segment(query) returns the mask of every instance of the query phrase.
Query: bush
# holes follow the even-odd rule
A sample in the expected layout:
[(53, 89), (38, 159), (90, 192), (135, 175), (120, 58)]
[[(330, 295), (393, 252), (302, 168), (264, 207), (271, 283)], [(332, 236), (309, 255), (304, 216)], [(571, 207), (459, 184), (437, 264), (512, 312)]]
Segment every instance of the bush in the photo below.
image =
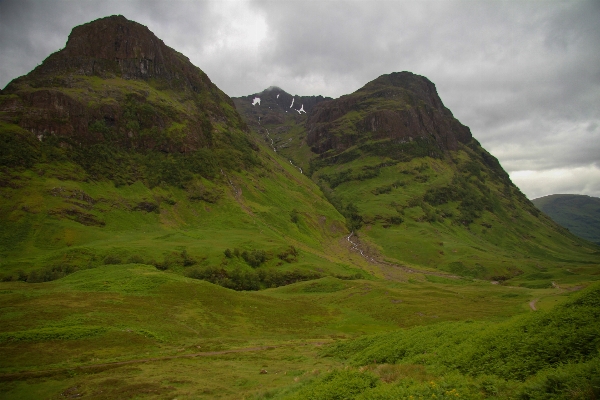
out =
[(205, 268), (194, 268), (187, 271), (185, 275), (191, 278), (203, 280), (228, 288), (235, 290), (250, 290), (254, 291), (263, 288), (272, 288), (287, 285), (298, 282), (317, 279), (323, 277), (320, 274), (306, 271), (301, 271), (297, 270), (284, 272), (271, 269), (247, 270), (238, 268), (231, 271), (228, 271), (220, 267), (207, 267)]
[(290, 213), (290, 218), (291, 222), (295, 224), (299, 223), (300, 219), (299, 216), (299, 212), (295, 209), (293, 209)]
[(111, 265), (120, 264), (123, 262), (122, 261), (121, 257), (115, 254), (109, 254), (103, 259), (103, 263), (106, 265)]
[(374, 388), (379, 384), (379, 379), (374, 375), (370, 373), (362, 373), (357, 371), (347, 370), (337, 370), (327, 374), (322, 378), (311, 384), (299, 392), (296, 398), (313, 400), (336, 400), (351, 399), (370, 389)]
[(252, 250), (249, 252), (244, 250), (241, 254), (241, 257), (245, 260), (247, 264), (254, 268), (258, 267), (267, 260), (267, 256), (265, 251), (261, 250)]
[(362, 216), (358, 213), (358, 209), (353, 203), (349, 203), (344, 209), (342, 213), (346, 218), (346, 222), (347, 226), (350, 231), (356, 231), (361, 228), (363, 224), (363, 220)]
[(288, 248), (277, 255), (277, 257), (284, 261), (288, 263), (296, 262), (299, 255), (299, 253), (297, 249), (293, 246), (289, 246)]

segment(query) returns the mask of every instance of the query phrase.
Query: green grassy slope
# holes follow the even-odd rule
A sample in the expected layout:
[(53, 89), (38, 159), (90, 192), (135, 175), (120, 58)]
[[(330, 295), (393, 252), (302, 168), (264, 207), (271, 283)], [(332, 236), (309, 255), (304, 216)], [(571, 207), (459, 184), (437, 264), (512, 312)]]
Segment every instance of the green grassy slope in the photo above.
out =
[[(254, 142), (230, 98), (212, 84), (206, 75), (181, 54), (167, 47), (144, 26), (115, 15), (74, 28), (65, 48), (49, 57), (31, 73), (10, 83), (0, 96), (0, 218), (0, 275), (2, 279), (38, 282), (56, 279), (78, 270), (101, 265), (138, 262), (154, 265), (158, 268), (210, 280), (236, 289), (257, 289), (330, 275), (345, 277), (361, 276), (361, 270), (336, 257), (337, 240), (346, 232), (342, 217), (325, 199), (317, 186), (283, 159), (276, 157)], [(134, 39), (154, 62), (147, 69), (135, 62), (139, 50), (105, 44)], [(129, 31), (129, 39), (121, 33)]]
[(533, 204), (549, 216), (557, 223), (566, 228), (574, 234), (597, 244), (600, 244), (600, 199), (583, 195), (555, 194), (531, 200)]
[[(513, 184), (496, 159), (484, 150), (475, 139), (463, 138), (448, 148), (443, 148), (443, 138), (428, 136), (395, 139), (395, 125), (379, 115), (408, 115), (429, 113), (428, 102), (438, 103), (419, 92), (418, 76), (403, 73), (381, 77), (354, 93), (315, 107), (302, 128), (302, 120), (297, 121), (286, 115), (279, 121), (272, 117), (255, 131), (264, 136), (264, 130), (280, 132), (275, 141), (284, 142), (289, 135), (293, 140), (279, 152), (301, 166), (322, 189), (327, 197), (346, 218), (349, 228), (355, 230), (364, 249), (377, 259), (413, 267), (434, 269), (459, 275), (540, 287), (597, 279), (600, 249), (571, 234), (538, 211)], [(437, 105), (444, 125), (459, 124), (442, 105)], [(331, 122), (314, 124), (315, 114), (336, 116)], [(308, 144), (311, 134), (327, 129), (316, 143)], [(372, 132), (364, 121), (381, 126)], [(335, 147), (323, 152), (320, 148), (332, 142)], [(400, 75), (406, 82), (392, 83)], [(242, 108), (241, 113), (248, 120), (249, 114)]]
[[(409, 341), (419, 335), (432, 352), (470, 336), (476, 344), (503, 330), (522, 340), (521, 327), (540, 329), (561, 319), (565, 332), (577, 323), (582, 329), (567, 336), (579, 344), (583, 333), (588, 340), (577, 354), (563, 356), (574, 365), (557, 367), (555, 361), (532, 364), (545, 368), (528, 387), (558, 383), (551, 375), (586, 380), (597, 364), (590, 346), (596, 344), (596, 305), (587, 301), (598, 291), (595, 287), (570, 303), (570, 293), (597, 279), (597, 248), (568, 234), (535, 210), (509, 181), (495, 160), (473, 141), (450, 152), (439, 151), (425, 140), (394, 144), (382, 137), (354, 141), (345, 148), (317, 156), (307, 144), (306, 115), (295, 111), (283, 117), (266, 110), (261, 124), (247, 122), (256, 132), (249, 131), (231, 101), (179, 52), (163, 63), (180, 71), (159, 70), (165, 76), (137, 78), (139, 62), (105, 60), (96, 64), (111, 69), (80, 75), (59, 53), (30, 76), (17, 79), (0, 97), (0, 397), (15, 399), (60, 398), (267, 398), (291, 396), (326, 398), (323, 392), (345, 397), (417, 394), (453, 396), (509, 394), (524, 389), (493, 369), (488, 379), (471, 371), (481, 360), (461, 349), (461, 374), (454, 375), (413, 360), (374, 367), (356, 359), (372, 356), (367, 344)], [(347, 343), (321, 353), (320, 348), (333, 342)], [(530, 340), (546, 344), (550, 335), (538, 335)], [(122, 64), (128, 68), (126, 78), (115, 72)], [(317, 107), (315, 98), (306, 98), (306, 108)], [(361, 115), (341, 116), (349, 125)], [(504, 285), (492, 284), (483, 278), (510, 282)], [(535, 307), (550, 313), (530, 316)], [(422, 359), (439, 362), (437, 355), (424, 355)], [(130, 29), (144, 36), (145, 26)], [(369, 107), (382, 105), (374, 98)]]
[[(68, 162), (37, 163), (30, 169), (4, 170), (0, 210), (4, 222), (1, 231), (2, 276), (5, 280), (16, 279), (35, 281), (49, 280), (41, 275), (56, 273), (58, 277), (77, 269), (131, 261), (148, 263), (181, 273), (194, 268), (217, 267), (252, 269), (242, 257), (227, 258), (223, 251), (237, 249), (241, 252), (264, 251), (266, 259), (260, 268), (303, 269), (317, 273), (350, 276), (360, 271), (330, 257), (329, 249), (346, 230), (342, 216), (324, 199), (318, 187), (283, 160), (270, 158), (264, 148), (261, 153), (263, 166), (252, 171), (224, 172), (211, 181), (196, 175), (182, 187), (163, 185), (152, 187), (142, 181), (118, 187), (110, 180), (94, 181), (78, 165)], [(289, 259), (277, 257), (288, 250), (293, 245), (300, 253)], [(33, 272), (33, 277), (25, 276)]]
[[(395, 284), (378, 280), (342, 280), (332, 277), (255, 292), (235, 291), (142, 264), (119, 264), (78, 271), (55, 281), (42, 283), (0, 282), (1, 327), (0, 332), (0, 393), (9, 398), (27, 398), (59, 396), (72, 389), (91, 398), (109, 398), (114, 395), (114, 385), (125, 388), (131, 397), (162, 398), (167, 394), (183, 398), (237, 398), (296, 388), (343, 363), (318, 357), (316, 344), (419, 325), (437, 326), (439, 322), (469, 319), (491, 321), (527, 311), (527, 301), (543, 293), (533, 290), (492, 286), (488, 283), (466, 282), (452, 285), (432, 283), (413, 274), (411, 282)], [(251, 350), (243, 353), (206, 354), (198, 357), (186, 357), (193, 354), (238, 349)], [(259, 373), (262, 368), (268, 371), (268, 376), (262, 377)], [(132, 361), (129, 365), (109, 363)], [(271, 346), (271, 351), (260, 346)]]
[(347, 398), (366, 399), (426, 398), (480, 398), (583, 399), (596, 398), (600, 393), (598, 344), (600, 340), (600, 286), (596, 284), (581, 293), (574, 295), (566, 302), (545, 313), (536, 313), (510, 319), (500, 323), (475, 323), (471, 321), (456, 323), (444, 323), (363, 338), (332, 346), (323, 353), (349, 362), (355, 368), (335, 371), (308, 384), (294, 395), (280, 398), (325, 399)]

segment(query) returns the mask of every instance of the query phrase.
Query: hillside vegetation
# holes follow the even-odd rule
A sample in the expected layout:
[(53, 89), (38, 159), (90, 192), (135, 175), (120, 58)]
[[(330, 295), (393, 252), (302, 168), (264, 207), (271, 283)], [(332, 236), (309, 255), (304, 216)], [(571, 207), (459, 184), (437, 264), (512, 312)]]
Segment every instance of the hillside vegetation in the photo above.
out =
[(594, 197), (581, 195), (557, 194), (542, 197), (532, 200), (533, 204), (556, 222), (567, 229), (574, 234), (597, 244), (600, 244), (600, 199)]
[(204, 73), (143, 26), (116, 15), (74, 28), (66, 45), (29, 74), (12, 81), (0, 96), (0, 397), (14, 399), (64, 398), (251, 399), (280, 398), (591, 398), (598, 395), (598, 305), (599, 248), (559, 227), (531, 204), (512, 183), (499, 164), (443, 106), (431, 81), (406, 72), (381, 77), (353, 94), (334, 100), (316, 96), (293, 96), (276, 87), (234, 101), (216, 87)]
[(512, 318), (500, 323), (477, 323), (472, 321), (444, 323), (367, 337), (334, 345), (323, 353), (327, 356), (339, 357), (351, 366), (335, 370), (308, 384), (293, 395), (282, 398), (317, 399), (335, 399), (350, 398), (363, 399), (440, 398), (444, 399), (463, 398), (474, 399), (492, 397), (534, 399), (593, 399), (600, 395), (600, 360), (598, 352), (600, 337), (600, 285), (596, 284), (550, 311)]
[(370, 257), (385, 262), (413, 267), (434, 269), (451, 274), (536, 287), (551, 287), (553, 283), (572, 284), (581, 279), (595, 279), (600, 249), (573, 235), (540, 212), (511, 181), (496, 158), (487, 152), (441, 102), (432, 83), (420, 76), (405, 72), (383, 75), (352, 94), (336, 99), (317, 103), (308, 115), (279, 114), (279, 120), (272, 116), (276, 107), (269, 105), (268, 111), (258, 104), (249, 108), (250, 98), (239, 98), (234, 101), (249, 103), (241, 110), (248, 124), (264, 114), (261, 125), (252, 124), (254, 131), (268, 142), (272, 140), (278, 152), (298, 165), (319, 185), (328, 199), (346, 219), (349, 230), (353, 231)]

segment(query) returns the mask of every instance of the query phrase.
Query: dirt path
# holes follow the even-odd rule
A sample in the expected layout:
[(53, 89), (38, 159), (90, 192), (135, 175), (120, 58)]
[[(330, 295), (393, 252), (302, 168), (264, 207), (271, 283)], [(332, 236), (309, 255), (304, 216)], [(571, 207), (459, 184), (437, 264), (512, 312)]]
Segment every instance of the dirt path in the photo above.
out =
[(532, 311), (537, 311), (536, 304), (539, 299), (533, 299), (533, 300), (529, 302), (529, 305)]
[(45, 370), (36, 370), (22, 371), (14, 373), (0, 374), (0, 381), (12, 381), (33, 378), (46, 377), (68, 373), (71, 371), (91, 371), (96, 370), (99, 372), (108, 369), (125, 365), (145, 363), (178, 359), (215, 356), (235, 353), (256, 352), (271, 350), (284, 347), (301, 346), (306, 346), (310, 345), (317, 346), (321, 346), (328, 341), (318, 342), (291, 344), (264, 346), (243, 348), (217, 351), (203, 352), (188, 354), (169, 356), (155, 357), (114, 362), (77, 366), (70, 368), (65, 368)]

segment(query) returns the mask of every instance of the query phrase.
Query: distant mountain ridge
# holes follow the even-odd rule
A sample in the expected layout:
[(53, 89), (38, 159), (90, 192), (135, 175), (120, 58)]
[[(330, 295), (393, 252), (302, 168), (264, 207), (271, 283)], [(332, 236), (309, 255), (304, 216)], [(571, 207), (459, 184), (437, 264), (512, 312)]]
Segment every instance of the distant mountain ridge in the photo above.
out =
[(555, 194), (531, 200), (533, 204), (549, 216), (556, 222), (578, 236), (600, 245), (600, 198), (585, 195), (563, 194)]
[(261, 92), (246, 96), (232, 98), (238, 111), (245, 115), (247, 124), (256, 126), (260, 123), (283, 123), (285, 118), (285, 114), (300, 115), (305, 115), (309, 112), (318, 104), (332, 99), (328, 97), (319, 96), (304, 96), (292, 95), (277, 86), (271, 86)]

